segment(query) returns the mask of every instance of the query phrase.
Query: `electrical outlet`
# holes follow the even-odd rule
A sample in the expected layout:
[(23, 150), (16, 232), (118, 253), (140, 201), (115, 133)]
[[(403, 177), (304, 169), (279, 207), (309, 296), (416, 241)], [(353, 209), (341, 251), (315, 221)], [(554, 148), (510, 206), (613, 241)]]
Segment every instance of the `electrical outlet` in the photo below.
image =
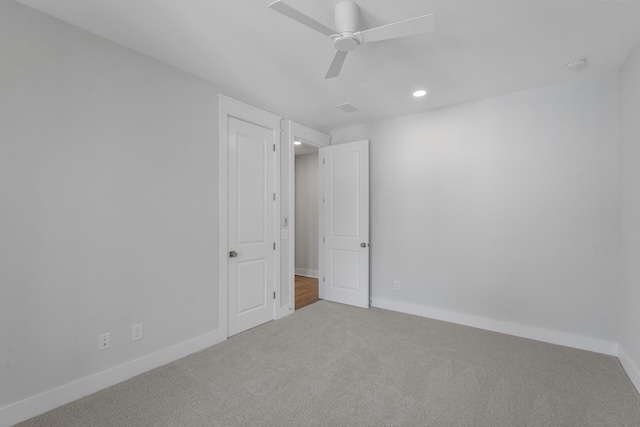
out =
[(139, 340), (143, 338), (143, 325), (141, 322), (140, 324), (132, 325), (132, 336), (131, 340), (134, 341)]
[(393, 289), (396, 291), (400, 291), (400, 282), (398, 280), (394, 280), (393, 283)]
[(99, 335), (99, 344), (98, 348), (100, 351), (109, 349), (110, 347), (110, 333), (108, 332)]

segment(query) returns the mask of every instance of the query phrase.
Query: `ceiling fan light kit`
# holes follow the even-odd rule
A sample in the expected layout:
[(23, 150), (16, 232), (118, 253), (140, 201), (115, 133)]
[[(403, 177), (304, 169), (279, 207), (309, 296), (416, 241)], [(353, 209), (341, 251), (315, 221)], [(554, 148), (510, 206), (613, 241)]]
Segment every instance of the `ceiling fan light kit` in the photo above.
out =
[(359, 21), (360, 11), (358, 6), (355, 2), (348, 0), (339, 2), (335, 7), (334, 22), (335, 30), (330, 28), (284, 3), (280, 0), (276, 0), (269, 5), (270, 8), (294, 20), (327, 36), (333, 41), (336, 52), (325, 78), (326, 79), (337, 77), (340, 73), (348, 52), (352, 51), (362, 44), (427, 33), (435, 31), (435, 14), (429, 14), (365, 30), (359, 30)]

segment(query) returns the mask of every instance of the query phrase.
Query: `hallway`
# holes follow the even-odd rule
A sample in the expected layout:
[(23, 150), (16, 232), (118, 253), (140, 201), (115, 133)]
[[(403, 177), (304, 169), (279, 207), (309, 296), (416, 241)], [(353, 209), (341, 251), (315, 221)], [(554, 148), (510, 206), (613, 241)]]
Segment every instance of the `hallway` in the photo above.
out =
[(299, 309), (319, 301), (318, 292), (318, 279), (304, 276), (296, 275), (295, 278), (295, 310)]

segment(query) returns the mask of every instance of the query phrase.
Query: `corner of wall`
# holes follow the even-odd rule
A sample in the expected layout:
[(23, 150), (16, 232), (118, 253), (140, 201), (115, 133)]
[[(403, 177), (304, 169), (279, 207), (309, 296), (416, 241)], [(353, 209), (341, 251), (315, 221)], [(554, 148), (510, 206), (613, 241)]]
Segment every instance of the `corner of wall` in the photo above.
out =
[(623, 347), (619, 345), (618, 354), (618, 358), (621, 364), (624, 369), (638, 392), (640, 393), (640, 369), (635, 364)]
[(638, 286), (640, 272), (635, 261), (640, 253), (640, 222), (637, 215), (640, 210), (640, 199), (637, 194), (640, 187), (640, 175), (637, 171), (637, 163), (640, 158), (640, 129), (637, 118), (640, 108), (640, 54), (640, 39), (630, 51), (619, 71), (620, 147), (619, 151), (621, 200), (620, 207), (620, 247), (621, 245), (618, 309), (618, 331), (619, 349), (618, 356), (621, 363), (635, 387), (640, 393), (640, 336), (637, 331), (640, 318), (640, 290)]

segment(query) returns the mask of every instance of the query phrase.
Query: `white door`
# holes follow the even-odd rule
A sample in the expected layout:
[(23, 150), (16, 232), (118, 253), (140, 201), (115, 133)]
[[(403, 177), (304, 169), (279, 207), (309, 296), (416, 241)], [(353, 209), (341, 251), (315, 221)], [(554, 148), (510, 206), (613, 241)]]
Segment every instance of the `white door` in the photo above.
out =
[(273, 293), (275, 281), (274, 172), (275, 157), (273, 147), (275, 142), (273, 130), (268, 129), (230, 117), (228, 124), (228, 247), (229, 251), (228, 266), (228, 335), (231, 336), (273, 319), (274, 305)]
[(332, 301), (367, 308), (369, 304), (369, 167), (368, 140), (331, 146), (320, 149), (320, 155), (323, 196), (323, 265), (324, 299)]

